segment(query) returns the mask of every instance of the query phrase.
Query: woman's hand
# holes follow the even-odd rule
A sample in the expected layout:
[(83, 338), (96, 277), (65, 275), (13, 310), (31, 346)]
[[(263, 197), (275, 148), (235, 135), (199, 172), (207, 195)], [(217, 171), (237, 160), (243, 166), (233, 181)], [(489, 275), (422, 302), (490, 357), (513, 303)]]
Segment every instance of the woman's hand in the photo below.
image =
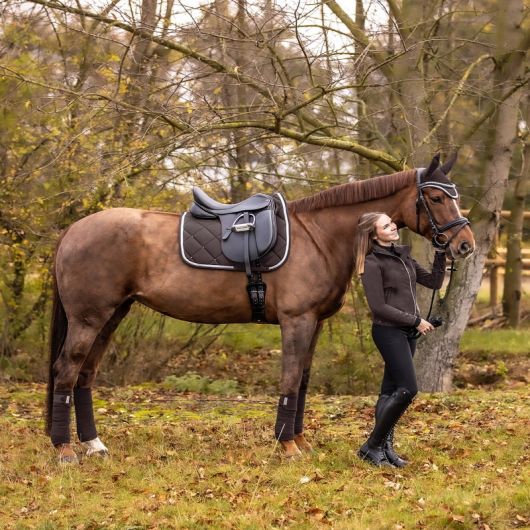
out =
[(426, 335), (426, 334), (434, 329), (433, 325), (429, 322), (423, 319), (421, 319), (420, 323), (416, 328), (422, 335)]

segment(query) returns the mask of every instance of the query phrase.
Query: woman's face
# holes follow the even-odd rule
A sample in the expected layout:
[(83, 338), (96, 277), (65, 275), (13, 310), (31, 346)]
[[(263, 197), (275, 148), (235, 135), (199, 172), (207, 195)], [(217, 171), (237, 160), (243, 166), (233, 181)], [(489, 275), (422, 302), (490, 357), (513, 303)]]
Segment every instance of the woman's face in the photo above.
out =
[(393, 242), (399, 240), (399, 235), (396, 224), (386, 214), (382, 214), (378, 219), (375, 224), (375, 238), (379, 243), (384, 245), (388, 245)]

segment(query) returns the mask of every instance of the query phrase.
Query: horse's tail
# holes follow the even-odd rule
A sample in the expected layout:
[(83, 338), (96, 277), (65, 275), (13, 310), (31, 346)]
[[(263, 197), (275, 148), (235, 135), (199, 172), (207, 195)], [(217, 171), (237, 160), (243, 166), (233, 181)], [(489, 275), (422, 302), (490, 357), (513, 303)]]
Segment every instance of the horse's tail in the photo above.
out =
[(66, 232), (61, 237), (57, 245), (55, 254), (52, 274), (53, 280), (53, 304), (51, 322), (49, 336), (50, 349), (49, 364), (49, 374), (47, 388), (46, 417), (46, 434), (50, 434), (51, 427), (55, 373), (54, 370), (54, 364), (60, 355), (67, 335), (68, 323), (65, 310), (59, 294), (57, 283), (56, 268), (57, 250), (59, 249), (60, 243)]

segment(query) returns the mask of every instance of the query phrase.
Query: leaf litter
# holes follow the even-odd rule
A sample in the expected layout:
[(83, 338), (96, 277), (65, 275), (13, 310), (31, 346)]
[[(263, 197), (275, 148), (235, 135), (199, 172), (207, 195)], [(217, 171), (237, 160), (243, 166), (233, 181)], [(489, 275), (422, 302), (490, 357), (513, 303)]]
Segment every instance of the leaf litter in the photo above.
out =
[(399, 449), (414, 462), (404, 470), (374, 469), (357, 459), (355, 452), (370, 428), (373, 398), (309, 396), (306, 432), (316, 451), (292, 463), (276, 457), (272, 435), (276, 399), (265, 397), (221, 401), (211, 396), (172, 393), (161, 387), (97, 389), (97, 418), (101, 437), (112, 451), (111, 459), (82, 459), (78, 467), (60, 468), (42, 430), (43, 385), (18, 385), (0, 385), (1, 424), (0, 449), (4, 457), (0, 462), (0, 515), (4, 529), (39, 528), (117, 528), (267, 528), (280, 527), (365, 529), (392, 528), (476, 528), (480, 529), (523, 528), (530, 524), (528, 418), (530, 414), (530, 390), (523, 388), (499, 391), (458, 391), (452, 394), (420, 395), (396, 432)]

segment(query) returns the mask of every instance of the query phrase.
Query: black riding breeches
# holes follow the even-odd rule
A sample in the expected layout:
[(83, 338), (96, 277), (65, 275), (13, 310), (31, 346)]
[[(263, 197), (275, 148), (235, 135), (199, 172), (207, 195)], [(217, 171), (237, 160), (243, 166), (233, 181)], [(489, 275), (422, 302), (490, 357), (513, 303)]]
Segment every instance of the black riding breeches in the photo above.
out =
[(397, 327), (386, 326), (373, 324), (372, 329), (372, 337), (385, 362), (384, 374), (381, 386), (381, 394), (390, 395), (399, 387), (404, 387), (411, 393), (413, 398), (418, 392), (416, 375), (413, 363), (413, 358), (416, 346), (416, 339), (410, 338), (407, 332)]

